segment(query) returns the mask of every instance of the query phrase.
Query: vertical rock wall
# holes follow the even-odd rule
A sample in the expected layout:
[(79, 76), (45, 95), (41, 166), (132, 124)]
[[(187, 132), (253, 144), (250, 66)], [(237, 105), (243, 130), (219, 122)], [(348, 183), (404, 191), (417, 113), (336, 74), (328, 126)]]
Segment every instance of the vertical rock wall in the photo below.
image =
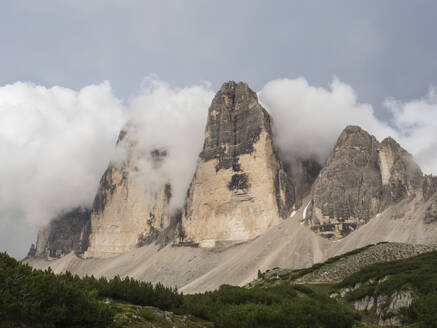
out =
[(371, 218), (388, 206), (408, 197), (414, 196), (421, 190), (423, 183), (423, 176), (421, 171), (410, 154), (391, 138), (386, 138), (380, 143), (372, 136), (357, 126), (348, 126), (341, 134), (325, 166), (321, 171), (312, 188), (312, 199), (308, 207), (305, 220), (312, 230), (327, 238), (339, 239), (345, 236), (367, 222)]
[(90, 210), (88, 209), (79, 207), (61, 214), (44, 227), (39, 230), (36, 245), (32, 245), (31, 249), (29, 252), (28, 256), (45, 257), (57, 258), (67, 254), (73, 251), (77, 254), (82, 254), (86, 249), (88, 245), (88, 238), (90, 218)]
[(154, 238), (170, 225), (170, 215), (168, 207), (171, 196), (171, 187), (168, 183), (157, 187), (145, 185), (143, 180), (137, 175), (138, 169), (137, 164), (139, 160), (147, 160), (152, 161), (151, 167), (158, 167), (167, 154), (165, 150), (156, 149), (149, 154), (144, 154), (136, 149), (136, 144), (126, 137), (129, 131), (121, 131), (117, 147), (124, 147), (127, 151), (125, 160), (111, 163), (101, 179), (99, 188), (95, 198), (91, 215), (91, 233), (89, 237), (89, 246), (84, 257), (105, 257), (125, 252), (137, 247)]
[(294, 187), (284, 167), (273, 148), (272, 131), (270, 116), (258, 102), (256, 94), (244, 83), (236, 83), (231, 81), (224, 84), (213, 100), (208, 112), (208, 119), (206, 128), (204, 145), (195, 174), (188, 192), (186, 205), (182, 221), (182, 241), (196, 243), (208, 247), (215, 246), (217, 242), (225, 242), (247, 240), (257, 236), (289, 216), (296, 199)]

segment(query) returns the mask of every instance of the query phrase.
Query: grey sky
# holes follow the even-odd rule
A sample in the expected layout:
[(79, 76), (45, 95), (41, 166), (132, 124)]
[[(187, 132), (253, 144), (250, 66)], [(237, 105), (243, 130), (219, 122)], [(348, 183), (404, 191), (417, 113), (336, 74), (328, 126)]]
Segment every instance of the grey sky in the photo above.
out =
[(275, 78), (304, 76), (311, 84), (326, 86), (335, 74), (355, 88), (361, 102), (370, 102), (379, 110), (384, 97), (392, 96), (402, 100), (421, 97), (432, 83), (436, 83), (437, 63), (437, 45), (435, 41), (437, 2), (433, 1), (252, 1), (115, 1), (109, 0), (77, 1), (37, 1), (3, 0), (0, 5), (0, 85), (22, 80), (50, 86), (59, 85), (76, 89), (88, 84), (109, 80), (118, 97), (129, 97), (137, 88), (144, 76), (155, 73), (163, 80), (181, 86), (205, 80), (212, 81), (214, 90), (224, 81), (231, 79), (247, 81), (257, 91), (268, 81)]
[[(434, 38), (437, 27), (437, 2), (432, 0), (352, 1), (308, 1), (231, 1), (223, 0), (219, 1), (71, 0), (57, 0), (47, 1), (1, 0), (0, 5), (0, 86), (19, 81), (28, 81), (49, 87), (57, 85), (78, 90), (87, 85), (109, 80), (117, 97), (126, 100), (133, 98), (144, 77), (154, 74), (171, 85), (184, 86), (210, 81), (214, 90), (227, 80), (246, 81), (254, 90), (259, 90), (271, 79), (305, 77), (311, 85), (327, 87), (335, 75), (357, 91), (359, 102), (372, 104), (378, 118), (386, 120), (390, 117), (382, 103), (388, 97), (404, 100), (416, 99), (425, 95), (429, 87), (437, 84), (437, 43)], [(35, 227), (20, 225), (4, 227), (0, 220), (0, 249), (19, 257), (23, 255), (36, 235)]]

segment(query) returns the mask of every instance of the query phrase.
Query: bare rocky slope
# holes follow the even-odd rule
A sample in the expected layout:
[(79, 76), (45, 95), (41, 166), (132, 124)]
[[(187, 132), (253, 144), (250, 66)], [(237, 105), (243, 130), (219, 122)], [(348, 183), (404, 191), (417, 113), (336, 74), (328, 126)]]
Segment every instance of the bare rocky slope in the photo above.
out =
[[(68, 225), (79, 220), (73, 218), (54, 221), (39, 234), (36, 248), (32, 248), (26, 261), (37, 268), (51, 267), (56, 272), (71, 271), (75, 273), (109, 277), (119, 275), (176, 286), (186, 293), (213, 289), (224, 283), (242, 285), (254, 280), (258, 271), (274, 267), (302, 268), (365, 245), (386, 241), (416, 244), (437, 244), (437, 181), (435, 177), (423, 175), (411, 156), (390, 137), (381, 142), (357, 126), (348, 126), (341, 134), (323, 169), (312, 159), (296, 159), (293, 165), (284, 161), (275, 146), (272, 123), (269, 115), (258, 102), (256, 95), (245, 83), (226, 82), (216, 95), (209, 109), (203, 150), (200, 155), (196, 171), (188, 190), (185, 207), (171, 214), (167, 208), (171, 198), (171, 184), (163, 184), (160, 189), (152, 192), (140, 184), (135, 175), (137, 161), (146, 159), (158, 167), (166, 158), (166, 151), (161, 149), (146, 154), (137, 150), (135, 140), (129, 137), (129, 128), (121, 133), (118, 144), (128, 150), (122, 160), (112, 162), (103, 176), (91, 211), (87, 219), (80, 221), (80, 228), (70, 229)], [(65, 244), (65, 235), (57, 231), (74, 231), (67, 247), (50, 246)]]
[(322, 237), (315, 233), (307, 226), (301, 223), (303, 211), (302, 207), (293, 217), (272, 228), (254, 240), (224, 248), (180, 247), (169, 245), (161, 249), (155, 243), (109, 258), (82, 259), (73, 253), (56, 260), (48, 260), (44, 258), (31, 258), (26, 261), (36, 268), (45, 268), (49, 266), (56, 272), (69, 271), (83, 275), (88, 274), (111, 277), (117, 274), (123, 276), (129, 275), (135, 278), (179, 287), (182, 292), (189, 293), (215, 289), (222, 284), (244, 285), (256, 278), (258, 270), (264, 271), (273, 267), (292, 268), (303, 268), (354, 249), (382, 241), (387, 241), (417, 244), (437, 244), (437, 223), (426, 224), (423, 220), (427, 207), (433, 202), (437, 201), (436, 195), (427, 202), (415, 201), (405, 201), (392, 208), (388, 208), (378, 216), (373, 218), (366, 224), (342, 239), (334, 241)]
[(249, 283), (248, 287), (261, 286), (268, 286), (277, 284), (284, 280), (299, 284), (330, 283), (339, 283), (352, 274), (355, 273), (369, 265), (376, 263), (388, 262), (396, 260), (405, 259), (437, 250), (437, 245), (430, 245), (412, 244), (392, 242), (381, 242), (377, 244), (371, 244), (331, 258), (322, 263), (319, 263), (309, 268), (293, 270), (275, 267), (259, 274), (258, 279)]

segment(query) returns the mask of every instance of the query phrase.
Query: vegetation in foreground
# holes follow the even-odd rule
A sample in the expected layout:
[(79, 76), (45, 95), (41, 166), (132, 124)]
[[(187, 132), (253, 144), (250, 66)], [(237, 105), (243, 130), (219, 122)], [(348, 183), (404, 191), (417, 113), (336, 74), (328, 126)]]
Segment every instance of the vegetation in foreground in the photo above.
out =
[[(80, 278), (69, 273), (57, 275), (50, 271), (36, 270), (11, 258), (5, 253), (0, 254), (0, 327), (111, 327), (115, 328), (134, 327), (194, 327), (228, 327), (353, 327), (375, 323), (374, 313), (358, 312), (353, 309), (353, 302), (367, 296), (389, 295), (393, 292), (408, 289), (413, 290), (417, 297), (410, 306), (401, 312), (403, 322), (412, 327), (437, 327), (437, 253), (431, 252), (407, 259), (384, 263), (372, 264), (349, 276), (340, 283), (310, 284), (297, 284), (296, 280), (311, 271), (318, 270), (320, 264), (311, 269), (288, 271), (282, 277), (276, 273), (276, 280), (265, 279), (266, 273), (260, 273), (260, 279), (249, 288), (224, 285), (215, 291), (191, 295), (183, 295), (173, 288), (137, 281), (130, 278), (96, 279), (92, 277)], [(328, 295), (346, 288), (352, 290), (343, 298), (332, 298)], [(336, 258), (328, 260), (328, 264), (340, 260)]]
[[(437, 328), (437, 251), (429, 251), (425, 253), (407, 258), (393, 261), (382, 261), (361, 267), (356, 265), (359, 270), (348, 275), (342, 281), (327, 283), (313, 283), (310, 279), (320, 280), (320, 273), (324, 273), (340, 269), (342, 261), (347, 263), (348, 259), (368, 252), (372, 247), (384, 245), (391, 247), (390, 243), (381, 243), (377, 245), (370, 245), (330, 259), (323, 263), (313, 265), (312, 267), (300, 270), (291, 270), (276, 268), (263, 273), (259, 272), (258, 279), (250, 284), (249, 287), (266, 288), (286, 283), (295, 284), (301, 281), (309, 281), (307, 286), (327, 295), (340, 294), (341, 290), (349, 289), (344, 298), (337, 298), (338, 302), (342, 303), (347, 307), (352, 308), (354, 302), (369, 297), (376, 299), (381, 296), (387, 300), (381, 307), (386, 309), (390, 302), (390, 296), (403, 291), (411, 291), (415, 298), (409, 307), (402, 308), (398, 314), (403, 326), (424, 328), (433, 327)], [(370, 311), (360, 312), (364, 324), (377, 323), (382, 316), (377, 314), (375, 308)], [(336, 271), (333, 277), (344, 275)], [(385, 317), (389, 317), (395, 313), (388, 313)], [(301, 279), (308, 276), (308, 279)]]
[(435, 251), (416, 256), (408, 259), (382, 263), (376, 263), (366, 267), (359, 271), (351, 275), (338, 284), (333, 287), (335, 290), (355, 286), (360, 286), (347, 295), (347, 300), (351, 302), (369, 296), (391, 295), (396, 292), (410, 290), (417, 296), (410, 306), (401, 311), (402, 319), (405, 324), (415, 324), (419, 327), (437, 327), (437, 252)]
[(150, 327), (165, 327), (170, 324), (177, 327), (209, 327), (211, 322), (218, 327), (351, 327), (358, 317), (356, 313), (346, 309), (327, 296), (318, 294), (303, 286), (293, 286), (286, 284), (278, 287), (249, 289), (240, 287), (224, 286), (214, 292), (192, 295), (182, 295), (175, 289), (134, 280), (130, 278), (96, 279), (92, 277), (80, 278), (69, 273), (58, 275), (49, 270), (36, 270), (11, 258), (3, 252), (0, 256), (0, 327)]

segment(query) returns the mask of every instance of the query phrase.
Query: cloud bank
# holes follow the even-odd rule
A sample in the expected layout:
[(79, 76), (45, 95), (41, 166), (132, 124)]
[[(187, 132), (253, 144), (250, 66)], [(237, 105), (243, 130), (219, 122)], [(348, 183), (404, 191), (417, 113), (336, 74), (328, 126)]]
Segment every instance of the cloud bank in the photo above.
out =
[(60, 87), (47, 88), (29, 83), (17, 83), (0, 87), (0, 147), (2, 154), (0, 169), (0, 210), (1, 224), (5, 224), (9, 218), (18, 217), (26, 223), (39, 224), (44, 223), (63, 209), (81, 205), (89, 205), (93, 198), (101, 174), (112, 154), (112, 144), (123, 122), (123, 107), (120, 100), (114, 97), (109, 82), (88, 86), (78, 91)]
[(1, 153), (0, 170), (0, 248), (18, 257), (22, 257), (35, 237), (37, 227), (47, 222), (61, 210), (81, 205), (87, 206), (92, 202), (98, 181), (112, 154), (114, 141), (123, 121), (123, 107), (120, 100), (115, 97), (108, 82), (85, 87), (78, 91), (60, 87), (47, 88), (30, 83), (18, 82), (0, 87), (0, 149)]
[(342, 82), (338, 78), (334, 78), (328, 89), (312, 86), (303, 78), (291, 79), (279, 79), (268, 82), (259, 93), (260, 100), (272, 115), (276, 134), (276, 142), (285, 155), (292, 157), (296, 156), (305, 158), (312, 157), (316, 158), (321, 164), (325, 161), (342, 130), (348, 125), (359, 125), (380, 139), (390, 135), (395, 138), (397, 133), (385, 123), (378, 120), (375, 116), (371, 105), (358, 103), (356, 92), (348, 85)]
[(389, 122), (382, 122), (376, 118), (372, 105), (359, 103), (356, 93), (351, 86), (335, 78), (328, 88), (313, 87), (303, 78), (295, 79), (279, 79), (268, 82), (259, 93), (260, 100), (272, 115), (276, 134), (276, 142), (283, 153), (290, 158), (296, 156), (305, 157), (313, 157), (323, 164), (333, 147), (341, 131), (348, 125), (358, 125), (372, 134), (380, 141), (385, 137), (390, 136), (397, 140), (403, 147), (413, 155), (424, 172), (437, 174), (437, 91), (432, 87), (425, 97), (405, 102), (388, 98), (383, 104), (393, 115), (393, 119)]
[[(87, 86), (78, 91), (57, 86), (50, 88), (29, 83), (18, 82), (0, 87), (0, 147), (2, 153), (0, 168), (0, 248), (8, 250), (12, 255), (23, 256), (34, 238), (36, 229), (47, 223), (61, 211), (78, 206), (91, 206), (100, 178), (111, 160), (116, 160), (115, 144), (118, 134), (127, 121), (136, 122), (136, 134), (130, 137), (136, 138), (139, 152), (147, 153), (156, 148), (167, 149), (168, 155), (158, 170), (152, 168), (146, 158), (138, 163), (140, 171), (135, 173), (147, 189), (153, 191), (156, 186), (170, 181), (172, 187), (172, 207), (182, 206), (186, 191), (193, 175), (198, 155), (201, 151), (207, 110), (214, 94), (207, 83), (184, 88), (174, 88), (159, 80), (147, 78), (133, 98), (125, 104), (114, 96), (109, 82)], [(23, 242), (19, 237), (24, 235), (28, 238)]]
[[(148, 191), (157, 192), (163, 184), (170, 183), (172, 190), (172, 196), (170, 202), (170, 206), (172, 210), (180, 208), (184, 205), (185, 196), (194, 173), (199, 153), (202, 149), (208, 108), (214, 95), (208, 84), (196, 85), (183, 88), (174, 88), (162, 81), (151, 79), (146, 79), (138, 94), (129, 105), (128, 122), (132, 123), (133, 128), (128, 130), (125, 142), (120, 143), (126, 147), (118, 148), (118, 154), (124, 160), (130, 144), (135, 143), (135, 153), (144, 154), (135, 160), (138, 171), (129, 173), (135, 175), (138, 183), (144, 187), (146, 196)], [(158, 167), (150, 158), (150, 153), (158, 149), (167, 153)]]

